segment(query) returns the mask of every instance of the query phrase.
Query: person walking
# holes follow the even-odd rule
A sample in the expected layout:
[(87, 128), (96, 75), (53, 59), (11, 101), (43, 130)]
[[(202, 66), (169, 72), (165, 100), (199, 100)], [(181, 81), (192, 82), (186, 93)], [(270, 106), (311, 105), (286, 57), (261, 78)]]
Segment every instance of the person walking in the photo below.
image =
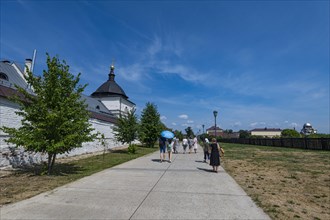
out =
[(164, 159), (165, 160), (166, 143), (166, 139), (162, 137), (160, 137), (159, 140), (160, 156), (160, 161), (161, 163)]
[(176, 154), (178, 153), (178, 149), (177, 151), (178, 145), (178, 140), (175, 136), (173, 139), (173, 153)]
[(197, 153), (198, 143), (197, 137), (195, 136), (193, 140), (193, 147), (195, 154)]
[(167, 147), (168, 157), (169, 158), (168, 162), (171, 163), (172, 161), (171, 162), (172, 153), (174, 140), (173, 142), (172, 139), (168, 139), (167, 143)]
[(204, 156), (204, 160), (205, 164), (207, 159), (208, 160), (210, 159), (210, 155), (209, 153), (210, 149), (209, 142), (208, 138), (205, 138), (203, 141), (203, 146)]
[(184, 137), (182, 141), (183, 151), (184, 155), (186, 152), (187, 147), (188, 145), (188, 141), (186, 137)]
[(193, 141), (192, 137), (189, 137), (188, 142), (189, 150), (189, 154), (192, 153), (193, 143)]
[(217, 173), (218, 172), (218, 168), (220, 165), (220, 149), (219, 145), (214, 137), (213, 139), (212, 137), (212, 143), (210, 145), (211, 152), (210, 159), (210, 165), (213, 167), (213, 171)]

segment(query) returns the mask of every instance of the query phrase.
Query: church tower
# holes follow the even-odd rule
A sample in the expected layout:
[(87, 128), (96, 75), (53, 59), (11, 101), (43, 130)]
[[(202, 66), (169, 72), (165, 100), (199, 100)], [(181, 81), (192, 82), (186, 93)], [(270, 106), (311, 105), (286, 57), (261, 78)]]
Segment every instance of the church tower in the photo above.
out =
[(91, 94), (91, 97), (97, 99), (103, 103), (106, 107), (109, 110), (115, 115), (118, 117), (121, 115), (125, 114), (135, 107), (135, 104), (128, 99), (128, 97), (122, 88), (116, 83), (115, 78), (114, 69), (115, 69), (114, 65), (111, 65), (108, 80), (101, 85), (96, 91)]

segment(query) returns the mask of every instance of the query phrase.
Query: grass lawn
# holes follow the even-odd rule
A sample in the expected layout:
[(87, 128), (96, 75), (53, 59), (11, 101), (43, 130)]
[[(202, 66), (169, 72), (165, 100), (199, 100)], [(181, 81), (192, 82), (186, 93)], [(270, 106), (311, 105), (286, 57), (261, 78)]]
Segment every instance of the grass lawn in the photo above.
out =
[(117, 165), (142, 156), (156, 151), (159, 148), (153, 148), (137, 147), (136, 154), (129, 154), (126, 149), (120, 150), (116, 150), (110, 153), (102, 154), (83, 158), (79, 157), (61, 160), (60, 158), (55, 164), (54, 174), (49, 176), (47, 175), (42, 175), (44, 169), (40, 167), (28, 170), (20, 170), (13, 172), (9, 175), (5, 175), (0, 178), (0, 205), (16, 202), (53, 189), (86, 176), (88, 176), (100, 171)]
[(330, 219), (330, 151), (316, 151), (274, 147), (221, 143), (226, 152), (222, 165), (224, 168), (259, 206), (273, 219)]

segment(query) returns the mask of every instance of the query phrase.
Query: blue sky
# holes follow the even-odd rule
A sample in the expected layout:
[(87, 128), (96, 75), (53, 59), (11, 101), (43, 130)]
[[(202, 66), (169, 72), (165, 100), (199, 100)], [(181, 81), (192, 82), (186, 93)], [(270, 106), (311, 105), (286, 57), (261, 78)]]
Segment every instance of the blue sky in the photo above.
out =
[(81, 84), (89, 83), (85, 92), (88, 96), (107, 80), (110, 66), (114, 59), (117, 83), (124, 89), (130, 100), (136, 103), (138, 116), (148, 101), (156, 104), (162, 120), (168, 127), (184, 131), (189, 125), (196, 132), (214, 125), (213, 111), (218, 110), (217, 124), (222, 128), (234, 130), (260, 128), (295, 128), (300, 131), (304, 123), (309, 122), (321, 133), (330, 133), (329, 104), (329, 1), (161, 1), (22, 1), (1, 0), (0, 35), (1, 59), (11, 60), (23, 65), (25, 58), (32, 58), (33, 50), (37, 50), (35, 74), (41, 74), (45, 68), (46, 52), (53, 56), (57, 55), (68, 63), (72, 74), (82, 73)]

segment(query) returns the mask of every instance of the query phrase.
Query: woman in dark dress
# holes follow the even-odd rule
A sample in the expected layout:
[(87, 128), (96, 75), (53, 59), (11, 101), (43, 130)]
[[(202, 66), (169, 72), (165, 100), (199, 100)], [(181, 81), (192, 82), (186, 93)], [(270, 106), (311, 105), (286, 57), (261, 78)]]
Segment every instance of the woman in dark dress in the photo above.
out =
[(213, 166), (213, 170), (214, 172), (218, 172), (218, 168), (220, 164), (220, 156), (219, 147), (218, 142), (217, 144), (215, 137), (214, 139), (213, 137), (212, 142), (210, 145), (211, 152), (210, 159), (210, 165)]

